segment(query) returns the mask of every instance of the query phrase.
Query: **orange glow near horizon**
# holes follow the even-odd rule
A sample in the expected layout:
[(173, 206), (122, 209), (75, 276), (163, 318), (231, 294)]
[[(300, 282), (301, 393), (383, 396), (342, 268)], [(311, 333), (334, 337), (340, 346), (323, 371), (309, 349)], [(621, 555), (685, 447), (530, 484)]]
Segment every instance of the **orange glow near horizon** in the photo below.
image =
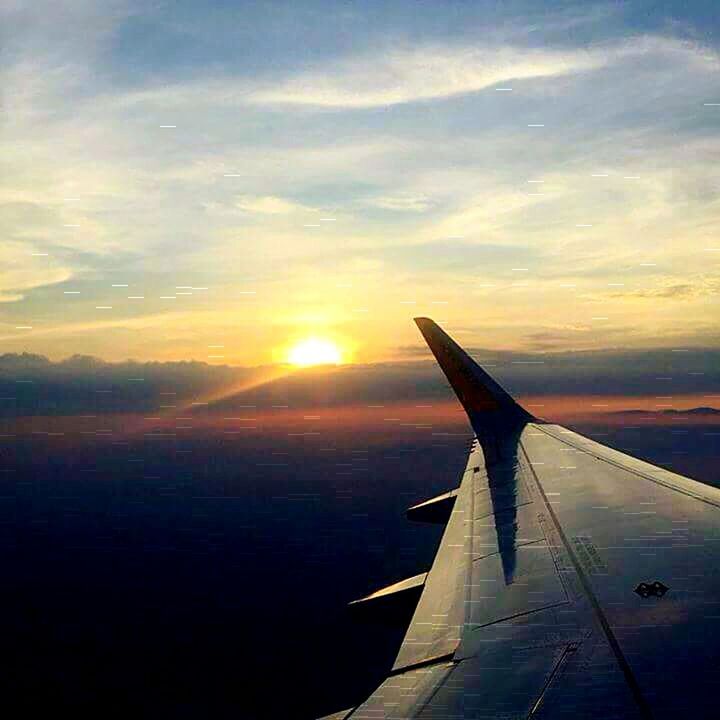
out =
[[(152, 437), (181, 437), (194, 431), (218, 431), (230, 438), (237, 435), (275, 433), (291, 436), (316, 435), (325, 431), (372, 431), (373, 441), (381, 444), (392, 443), (404, 433), (427, 432), (431, 438), (434, 434), (471, 435), (472, 431), (460, 405), (453, 399), (430, 404), (390, 403), (386, 405), (350, 405), (285, 408), (254, 408), (248, 416), (227, 416), (226, 411), (216, 413), (209, 407), (204, 408), (205, 412), (188, 414), (189, 404), (174, 409), (173, 414), (113, 414), (94, 416), (26, 416), (6, 420), (4, 427), (17, 435), (32, 434), (67, 443), (88, 442), (90, 435), (101, 441), (142, 434)], [(611, 427), (646, 425), (671, 427), (681, 425), (719, 425), (720, 417), (714, 414), (702, 417), (682, 414), (682, 409), (710, 405), (704, 395), (684, 395), (675, 397), (676, 414), (662, 413), (667, 407), (657, 407), (657, 398), (649, 396), (628, 397), (576, 396), (521, 397), (520, 402), (538, 416), (550, 422), (599, 424)], [(624, 414), (630, 410), (641, 410), (648, 414), (635, 416)]]

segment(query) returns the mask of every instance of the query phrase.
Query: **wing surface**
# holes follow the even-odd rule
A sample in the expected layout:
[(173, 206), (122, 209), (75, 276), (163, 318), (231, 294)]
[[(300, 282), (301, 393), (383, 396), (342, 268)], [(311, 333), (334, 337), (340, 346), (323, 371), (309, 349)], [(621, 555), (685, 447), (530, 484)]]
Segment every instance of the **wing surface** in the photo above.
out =
[(647, 718), (712, 717), (718, 692), (720, 652), (720, 491), (631, 457), (528, 414), (431, 320), (416, 321), (464, 406), (476, 433), (443, 538), (389, 678), (347, 719), (408, 718), (477, 719), (530, 718)]

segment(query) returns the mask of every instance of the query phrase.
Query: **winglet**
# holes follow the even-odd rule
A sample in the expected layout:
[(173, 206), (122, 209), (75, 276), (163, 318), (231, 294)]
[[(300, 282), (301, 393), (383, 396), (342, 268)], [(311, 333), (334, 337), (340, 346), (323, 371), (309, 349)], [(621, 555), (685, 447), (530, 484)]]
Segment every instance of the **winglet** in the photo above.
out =
[(419, 316), (415, 321), (467, 414), (486, 455), (486, 462), (492, 459), (494, 446), (499, 435), (507, 433), (534, 420), (533, 416), (523, 408), (450, 337), (431, 319)]

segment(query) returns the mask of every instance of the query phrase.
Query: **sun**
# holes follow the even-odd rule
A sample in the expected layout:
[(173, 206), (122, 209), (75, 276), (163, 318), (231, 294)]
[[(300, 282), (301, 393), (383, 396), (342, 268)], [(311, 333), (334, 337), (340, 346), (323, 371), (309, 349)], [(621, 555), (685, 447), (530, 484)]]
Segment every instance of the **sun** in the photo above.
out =
[(293, 365), (301, 367), (305, 367), (324, 364), (341, 364), (343, 359), (341, 351), (337, 344), (329, 340), (318, 338), (309, 338), (298, 343), (291, 348), (288, 355), (288, 362)]

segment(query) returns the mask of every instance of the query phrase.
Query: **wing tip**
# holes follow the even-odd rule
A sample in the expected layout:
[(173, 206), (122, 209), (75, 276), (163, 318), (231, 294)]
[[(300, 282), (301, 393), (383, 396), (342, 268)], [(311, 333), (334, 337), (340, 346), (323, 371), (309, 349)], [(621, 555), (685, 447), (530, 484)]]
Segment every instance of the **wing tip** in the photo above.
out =
[(413, 319), (469, 416), (477, 433), (481, 432), (480, 426), (474, 421), (477, 415), (483, 415), (487, 412), (492, 412), (496, 419), (495, 425), (502, 415), (513, 422), (519, 419), (526, 421), (533, 416), (518, 404), (478, 363), (431, 318), (420, 316)]
[(428, 317), (422, 316), (413, 318), (413, 320), (428, 344), (432, 347), (433, 342), (432, 338), (445, 335), (444, 331), (440, 327), (435, 321)]

